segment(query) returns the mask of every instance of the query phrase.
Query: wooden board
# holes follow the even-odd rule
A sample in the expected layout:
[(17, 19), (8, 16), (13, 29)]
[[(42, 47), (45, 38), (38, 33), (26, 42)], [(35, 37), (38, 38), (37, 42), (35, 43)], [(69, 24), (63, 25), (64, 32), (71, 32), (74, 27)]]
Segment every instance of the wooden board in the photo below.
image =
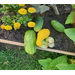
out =
[[(51, 49), (49, 48), (45, 49), (38, 47), (36, 48), (40, 50), (41, 50), (54, 52), (63, 54), (75, 56), (75, 53), (71, 52), (69, 52), (61, 50)], [(17, 42), (13, 41), (6, 40), (4, 39), (0, 39), (0, 40), (1, 43), (5, 43), (13, 45), (21, 46), (25, 46), (24, 43)]]

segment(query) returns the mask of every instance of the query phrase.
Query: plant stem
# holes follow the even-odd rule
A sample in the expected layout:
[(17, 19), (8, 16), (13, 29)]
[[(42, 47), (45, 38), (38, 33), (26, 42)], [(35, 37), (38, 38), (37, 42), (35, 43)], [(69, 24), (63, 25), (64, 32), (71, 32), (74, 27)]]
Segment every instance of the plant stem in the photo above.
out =
[(74, 12), (74, 21), (73, 26), (75, 29), (75, 9), (73, 10)]
[(73, 27), (75, 28), (75, 23), (73, 23)]

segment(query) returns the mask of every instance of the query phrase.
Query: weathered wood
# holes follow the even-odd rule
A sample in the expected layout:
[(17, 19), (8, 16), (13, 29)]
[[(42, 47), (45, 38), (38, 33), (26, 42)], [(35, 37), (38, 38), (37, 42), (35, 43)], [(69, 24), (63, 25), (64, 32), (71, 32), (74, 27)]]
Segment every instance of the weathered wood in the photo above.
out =
[(59, 53), (68, 55), (72, 55), (75, 56), (75, 53), (71, 52), (69, 52), (61, 50), (51, 49), (49, 48), (45, 49), (38, 47), (36, 48), (38, 49), (48, 51)]
[[(61, 50), (51, 49), (49, 48), (45, 49), (38, 47), (36, 48), (40, 50), (41, 50), (54, 52), (63, 54), (75, 56), (75, 53), (71, 52), (69, 52)], [(15, 45), (20, 46), (24, 46), (24, 43), (17, 42), (13, 41), (6, 40), (4, 39), (0, 39), (1, 44), (2, 43), (5, 43)]]
[(24, 44), (19, 42), (12, 41), (1, 39), (0, 40), (1, 43), (5, 43), (15, 45), (20, 46), (24, 46)]

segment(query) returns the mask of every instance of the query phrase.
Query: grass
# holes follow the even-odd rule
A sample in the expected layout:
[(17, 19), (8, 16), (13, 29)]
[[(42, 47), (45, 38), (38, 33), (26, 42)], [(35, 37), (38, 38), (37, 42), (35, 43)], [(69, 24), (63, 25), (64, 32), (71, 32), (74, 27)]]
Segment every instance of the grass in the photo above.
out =
[(24, 51), (24, 49), (18, 50), (13, 50), (7, 49), (4, 51), (1, 47), (0, 50), (0, 70), (40, 70), (41, 68), (41, 66), (38, 62), (39, 59), (41, 59), (49, 57), (53, 57), (54, 58), (58, 56), (56, 52), (54, 56), (53, 53), (44, 51), (37, 50), (37, 52), (32, 56), (31, 56)]
[[(45, 51), (37, 50), (37, 52), (32, 56), (31, 56), (25, 52), (23, 48), (20, 50), (11, 50), (7, 48), (8, 49), (4, 50), (1, 48), (0, 49), (0, 70), (41, 70), (41, 66), (38, 62), (39, 59), (42, 59), (49, 58), (49, 57), (53, 59), (57, 57), (62, 55), (63, 54), (59, 54)], [(70, 55), (69, 58), (71, 58)]]

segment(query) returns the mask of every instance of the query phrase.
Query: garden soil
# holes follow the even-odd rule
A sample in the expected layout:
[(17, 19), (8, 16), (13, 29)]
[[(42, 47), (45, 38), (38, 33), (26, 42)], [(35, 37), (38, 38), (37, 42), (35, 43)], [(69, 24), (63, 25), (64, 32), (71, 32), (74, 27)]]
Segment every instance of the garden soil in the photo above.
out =
[[(65, 21), (67, 17), (72, 10), (71, 5), (67, 4), (61, 4), (63, 5), (58, 4), (57, 7), (58, 7), (59, 15), (56, 15), (53, 9), (51, 7), (50, 10), (47, 11), (42, 14), (38, 14), (40, 13), (36, 14), (38, 13), (32, 14), (34, 16), (34, 20), (38, 15), (39, 17), (39, 15), (43, 17), (44, 21), (43, 28), (48, 28), (50, 30), (51, 34), (50, 36), (54, 38), (55, 40), (55, 47), (52, 49), (57, 49), (65, 51), (74, 52), (75, 52), (75, 46), (74, 42), (67, 37), (64, 33), (61, 33), (57, 31), (51, 26), (50, 21), (52, 20), (56, 20), (63, 24), (67, 30), (67, 28), (72, 28), (72, 25), (71, 24), (65, 25)], [(24, 35), (27, 30), (34, 29), (32, 28), (26, 27), (22, 25), (21, 28), (15, 31), (15, 30), (8, 31), (0, 29), (0, 39), (4, 39), (18, 42), (24, 43)], [(22, 47), (7, 44), (0, 43), (0, 47), (3, 47), (5, 49), (7, 47), (13, 50), (15, 49), (19, 49)], [(2, 15), (0, 12), (0, 17), (1, 19)], [(51, 6), (49, 5), (48, 5), (49, 7)], [(2, 24), (1, 22), (0, 25)]]

